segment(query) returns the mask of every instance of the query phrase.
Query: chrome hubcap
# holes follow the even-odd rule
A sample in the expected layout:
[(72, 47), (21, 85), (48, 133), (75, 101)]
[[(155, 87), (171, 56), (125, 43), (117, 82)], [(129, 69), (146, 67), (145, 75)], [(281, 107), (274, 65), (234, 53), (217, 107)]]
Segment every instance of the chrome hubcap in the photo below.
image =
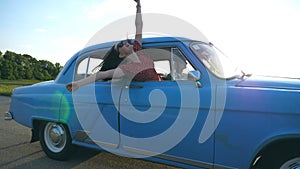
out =
[(62, 128), (60, 126), (56, 125), (52, 125), (52, 128), (50, 130), (50, 138), (51, 142), (55, 145), (59, 145), (62, 142), (64, 133)]
[(65, 128), (60, 124), (49, 122), (45, 127), (44, 134), (45, 142), (47, 146), (51, 151), (56, 153), (62, 151), (64, 148), (66, 144), (67, 137), (65, 132)]

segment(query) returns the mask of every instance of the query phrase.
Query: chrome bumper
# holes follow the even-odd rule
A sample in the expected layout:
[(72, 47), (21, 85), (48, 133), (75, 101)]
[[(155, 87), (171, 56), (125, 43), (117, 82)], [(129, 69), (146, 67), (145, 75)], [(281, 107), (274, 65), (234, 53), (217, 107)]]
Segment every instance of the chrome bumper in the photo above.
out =
[(12, 114), (9, 112), (5, 112), (4, 115), (4, 120), (12, 120), (13, 118)]

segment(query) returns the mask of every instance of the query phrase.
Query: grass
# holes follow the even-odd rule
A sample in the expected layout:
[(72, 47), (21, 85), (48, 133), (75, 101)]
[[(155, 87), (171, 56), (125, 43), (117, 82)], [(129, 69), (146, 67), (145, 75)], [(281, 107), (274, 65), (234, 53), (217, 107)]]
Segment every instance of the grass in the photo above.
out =
[(12, 92), (14, 88), (23, 86), (30, 85), (40, 82), (41, 81), (35, 80), (13, 80), (15, 81), (7, 80), (0, 80), (0, 95), (5, 96), (11, 96)]

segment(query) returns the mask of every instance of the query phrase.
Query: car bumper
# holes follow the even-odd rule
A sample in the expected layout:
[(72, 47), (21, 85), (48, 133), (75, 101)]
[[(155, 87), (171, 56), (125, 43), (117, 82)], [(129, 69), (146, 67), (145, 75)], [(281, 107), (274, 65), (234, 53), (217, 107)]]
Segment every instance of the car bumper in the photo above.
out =
[(9, 112), (5, 112), (4, 115), (4, 120), (12, 120), (13, 118), (12, 114)]

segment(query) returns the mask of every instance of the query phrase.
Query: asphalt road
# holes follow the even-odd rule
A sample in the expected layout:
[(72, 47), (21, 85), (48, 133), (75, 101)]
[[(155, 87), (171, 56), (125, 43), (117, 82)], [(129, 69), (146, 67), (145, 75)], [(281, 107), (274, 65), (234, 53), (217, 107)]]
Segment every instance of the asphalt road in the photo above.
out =
[(39, 168), (48, 169), (54, 169), (52, 168), (61, 169), (59, 168), (66, 169), (71, 168), (78, 169), (82, 168), (87, 169), (91, 168), (92, 169), (98, 168), (101, 169), (142, 169), (158, 169), (162, 168), (171, 169), (177, 169), (174, 167), (168, 166), (151, 162), (146, 161), (139, 159), (135, 159), (117, 156), (113, 154), (106, 152), (99, 151), (83, 148), (79, 148), (77, 152), (73, 155), (71, 159), (67, 161), (57, 161), (50, 159), (45, 155), (40, 146), (39, 142), (29, 143), (31, 136), (31, 130), (19, 124), (12, 120), (8, 121), (4, 120), (4, 113), (9, 109), (10, 98), (6, 97), (0, 96), (0, 169), (41, 169)]

